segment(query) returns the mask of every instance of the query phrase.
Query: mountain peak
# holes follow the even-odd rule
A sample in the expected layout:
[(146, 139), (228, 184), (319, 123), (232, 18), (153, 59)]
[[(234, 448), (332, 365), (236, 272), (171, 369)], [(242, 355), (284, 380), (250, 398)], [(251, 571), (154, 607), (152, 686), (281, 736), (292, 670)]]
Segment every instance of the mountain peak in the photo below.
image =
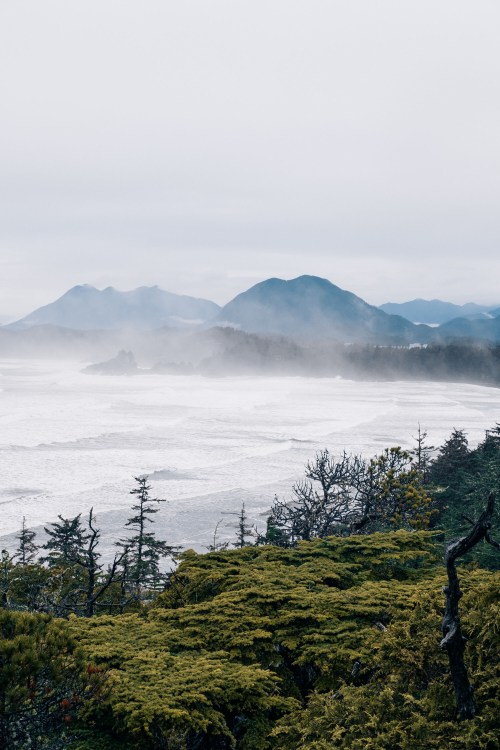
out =
[[(310, 338), (327, 338), (348, 341), (392, 341), (396, 342), (413, 341), (416, 337), (416, 327), (401, 317), (387, 315), (350, 292), (341, 289), (327, 279), (310, 275), (303, 275), (290, 280), (271, 278), (257, 284), (240, 294), (224, 307), (218, 317), (219, 321), (252, 333), (271, 333)], [(420, 330), (420, 335), (426, 334)]]
[(13, 328), (25, 328), (41, 325), (52, 325), (81, 330), (99, 330), (127, 328), (152, 329), (167, 326), (179, 328), (210, 321), (218, 314), (220, 307), (211, 301), (173, 294), (162, 290), (157, 286), (140, 288), (126, 292), (121, 292), (110, 286), (100, 291), (87, 283), (72, 288), (54, 302), (39, 308), (24, 318), (10, 325)]

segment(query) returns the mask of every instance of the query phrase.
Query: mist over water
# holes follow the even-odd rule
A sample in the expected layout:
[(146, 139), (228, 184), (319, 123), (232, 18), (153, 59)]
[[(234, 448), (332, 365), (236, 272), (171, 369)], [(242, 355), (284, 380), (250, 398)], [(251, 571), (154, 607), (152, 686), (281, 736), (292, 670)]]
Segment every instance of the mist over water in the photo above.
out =
[(129, 514), (134, 475), (149, 474), (155, 497), (166, 498), (156, 517), (155, 530), (170, 543), (202, 550), (211, 542), (215, 523), (223, 517), (220, 538), (233, 538), (232, 517), (223, 514), (239, 511), (243, 500), (251, 520), (264, 530), (266, 514), (276, 494), (288, 497), (293, 482), (302, 476), (305, 463), (324, 446), (334, 453), (357, 452), (370, 456), (393, 444), (411, 448), (419, 425), (429, 433), (429, 442), (439, 446), (454, 428), (465, 430), (472, 446), (479, 441), (486, 430), (500, 420), (500, 390), (476, 385), (424, 382), (357, 382), (335, 378), (277, 377), (243, 377), (207, 378), (196, 375), (139, 374), (132, 377), (81, 374), (82, 362), (0, 360), (0, 514), (0, 545), (12, 548), (24, 514), (29, 527), (38, 529), (62, 516), (85, 515), (92, 505), (102, 532), (102, 550), (110, 553), (113, 543), (125, 534), (123, 526)]

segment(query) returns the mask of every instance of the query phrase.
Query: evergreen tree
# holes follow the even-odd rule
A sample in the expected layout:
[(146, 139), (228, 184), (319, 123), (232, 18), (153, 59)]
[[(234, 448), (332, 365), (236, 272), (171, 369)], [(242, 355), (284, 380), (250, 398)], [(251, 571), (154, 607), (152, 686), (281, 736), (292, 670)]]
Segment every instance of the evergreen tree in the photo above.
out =
[[(492, 491), (500, 491), (500, 431), (498, 426), (486, 432), (485, 438), (474, 450), (464, 449), (463, 431), (454, 431), (452, 438), (445, 443), (436, 462), (441, 465), (431, 467), (431, 477), (438, 485), (431, 488), (440, 514), (433, 524), (446, 530), (447, 539), (452, 539), (465, 534), (473, 523), (472, 519), (480, 516), (484, 503), (484, 498)], [(473, 548), (466, 556), (466, 561), (475, 560), (485, 567), (499, 569), (499, 559), (490, 546), (482, 543)], [(440, 483), (438, 479), (447, 479), (447, 483)], [(445, 464), (450, 458), (450, 464)]]
[(448, 485), (451, 483), (456, 483), (461, 473), (466, 470), (469, 464), (470, 453), (466, 433), (462, 430), (453, 429), (450, 437), (439, 450), (438, 456), (431, 466), (429, 479), (433, 483), (439, 485)]
[(7, 607), (9, 603), (9, 591), (11, 583), (12, 571), (14, 567), (13, 557), (9, 554), (7, 550), (3, 549), (0, 554), (0, 607)]
[(237, 515), (237, 526), (236, 524), (237, 534), (234, 546), (237, 548), (242, 548), (252, 543), (247, 539), (254, 537), (255, 535), (253, 528), (248, 525), (248, 517), (245, 510), (245, 505), (243, 501), (241, 509)]
[[(275, 518), (269, 516), (266, 520), (266, 530), (264, 534), (259, 534), (257, 537), (257, 545), (265, 545), (267, 544), (286, 548), (291, 546), (291, 540), (285, 529), (279, 526)], [(280, 502), (276, 495), (274, 499), (275, 505)]]
[(158, 512), (158, 508), (153, 506), (166, 500), (150, 497), (151, 486), (147, 483), (147, 476), (133, 477), (138, 485), (129, 492), (137, 498), (136, 504), (132, 505), (133, 516), (124, 524), (136, 533), (132, 536), (121, 540), (119, 545), (123, 550), (127, 565), (130, 585), (136, 597), (140, 597), (142, 589), (157, 589), (165, 582), (165, 576), (161, 573), (159, 564), (161, 559), (168, 556), (174, 557), (180, 548), (169, 545), (164, 541), (157, 539), (155, 533), (149, 530), (147, 525), (153, 522), (151, 517)]
[(349, 531), (367, 533), (402, 528), (426, 528), (435, 512), (432, 507), (432, 501), (422, 485), (421, 475), (414, 467), (409, 453), (396, 446), (385, 450), (377, 457), (372, 458), (364, 471), (356, 472), (357, 481), (353, 509), (357, 516), (351, 522)]
[(426, 442), (428, 435), (427, 431), (423, 431), (419, 422), (417, 436), (414, 438), (416, 445), (414, 449), (409, 453), (413, 458), (414, 464), (421, 477), (422, 482), (426, 483), (428, 481), (430, 468), (432, 461), (432, 453), (436, 450), (435, 446), (426, 444)]
[(38, 548), (34, 541), (36, 535), (35, 532), (29, 530), (26, 526), (26, 518), (23, 516), (22, 526), (18, 536), (15, 537), (20, 541), (15, 556), (21, 565), (25, 566), (34, 562)]
[(74, 559), (81, 551), (86, 539), (80, 519), (82, 514), (78, 514), (77, 516), (71, 519), (62, 518), (62, 515), (57, 515), (61, 523), (55, 522), (48, 527), (43, 527), (49, 538), (42, 548), (50, 550), (49, 554), (41, 559), (41, 562), (47, 563), (50, 567), (65, 566), (69, 566), (74, 563)]

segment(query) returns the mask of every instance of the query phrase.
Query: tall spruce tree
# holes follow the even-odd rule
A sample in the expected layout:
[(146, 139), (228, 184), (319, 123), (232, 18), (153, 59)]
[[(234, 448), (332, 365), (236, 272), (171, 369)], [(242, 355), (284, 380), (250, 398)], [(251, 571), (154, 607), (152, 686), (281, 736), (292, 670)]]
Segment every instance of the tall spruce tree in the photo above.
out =
[(160, 510), (154, 506), (166, 500), (150, 497), (151, 485), (149, 485), (147, 476), (134, 477), (137, 486), (129, 492), (136, 497), (137, 502), (132, 505), (133, 516), (129, 518), (125, 526), (136, 532), (131, 536), (118, 542), (124, 553), (123, 558), (127, 568), (128, 582), (135, 596), (140, 597), (143, 589), (160, 589), (167, 578), (160, 572), (160, 559), (167, 557), (174, 557), (179, 551), (179, 547), (168, 545), (166, 541), (157, 539), (155, 533), (147, 528), (153, 521), (152, 517)]
[(240, 511), (237, 515), (237, 522), (236, 527), (237, 533), (235, 545), (236, 548), (242, 548), (251, 544), (249, 540), (255, 536), (255, 531), (248, 523), (248, 516), (245, 509), (245, 505), (243, 501)]
[(38, 548), (34, 541), (36, 533), (27, 528), (25, 515), (23, 517), (22, 526), (20, 531), (16, 538), (19, 542), (15, 555), (19, 563), (23, 566), (32, 564), (35, 560)]
[(430, 468), (432, 461), (432, 455), (436, 450), (435, 446), (426, 443), (428, 435), (427, 431), (421, 429), (421, 426), (419, 422), (417, 435), (413, 438), (416, 444), (414, 449), (410, 451), (414, 464), (421, 477), (422, 482), (425, 483), (428, 481)]

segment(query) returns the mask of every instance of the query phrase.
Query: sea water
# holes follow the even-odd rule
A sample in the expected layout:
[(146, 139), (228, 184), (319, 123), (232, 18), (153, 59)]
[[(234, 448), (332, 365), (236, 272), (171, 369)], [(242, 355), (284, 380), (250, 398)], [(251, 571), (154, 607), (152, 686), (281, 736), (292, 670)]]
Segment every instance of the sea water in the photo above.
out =
[(485, 430), (500, 421), (500, 389), (463, 384), (422, 382), (357, 382), (335, 378), (266, 377), (211, 377), (141, 374), (130, 376), (83, 375), (83, 363), (4, 360), (0, 362), (0, 545), (12, 549), (24, 515), (28, 526), (43, 534), (43, 526), (63, 517), (85, 516), (92, 506), (102, 533), (102, 549), (110, 556), (115, 541), (125, 536), (124, 524), (130, 514), (135, 476), (148, 474), (153, 496), (164, 499), (155, 518), (155, 530), (159, 538), (201, 551), (212, 542), (214, 528), (219, 520), (219, 540), (235, 538), (235, 515), (244, 503), (251, 522), (264, 531), (265, 519), (275, 495), (289, 497), (293, 483), (303, 477), (304, 465), (323, 447), (338, 455), (345, 451), (372, 456), (395, 444), (411, 449), (419, 426), (428, 433), (428, 442), (439, 446), (455, 428), (464, 429), (472, 446), (482, 439)]

